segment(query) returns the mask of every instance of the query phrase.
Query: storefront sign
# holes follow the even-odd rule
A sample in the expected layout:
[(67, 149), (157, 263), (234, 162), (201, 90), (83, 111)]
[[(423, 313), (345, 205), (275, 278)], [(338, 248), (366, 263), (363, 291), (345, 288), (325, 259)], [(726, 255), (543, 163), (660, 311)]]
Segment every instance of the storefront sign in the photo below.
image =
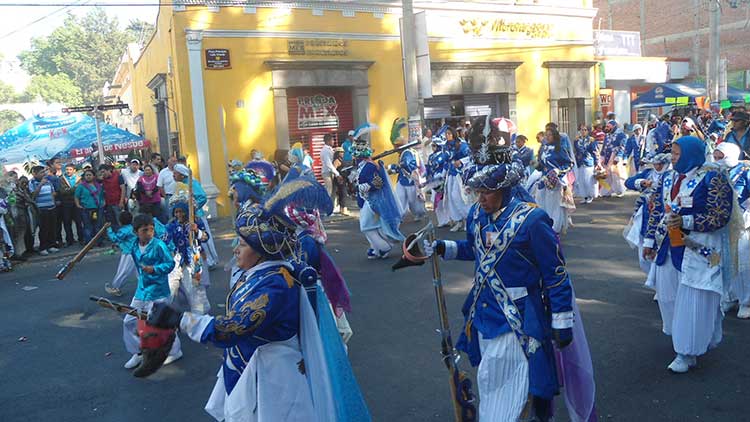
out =
[(460, 19), (458, 22), (464, 34), (480, 37), (486, 35), (521, 35), (522, 38), (537, 39), (543, 39), (550, 38), (551, 34), (552, 25), (543, 23), (521, 22), (508, 20), (501, 18), (493, 19), (470, 18), (472, 19)]
[[(150, 141), (145, 139), (115, 144), (104, 144), (104, 149), (105, 153), (116, 154), (126, 153), (132, 150), (140, 150), (150, 148)], [(70, 153), (72, 157), (84, 157), (93, 153), (93, 148), (89, 147), (85, 148), (77, 148), (71, 149)]]
[(206, 65), (206, 69), (217, 70), (230, 69), (231, 67), (230, 54), (228, 49), (205, 49)]
[(298, 129), (311, 129), (338, 128), (339, 124), (339, 118), (336, 111), (338, 106), (335, 97), (320, 94), (312, 96), (303, 96), (297, 97), (298, 113)]
[(288, 55), (301, 55), (336, 56), (344, 56), (348, 55), (347, 45), (347, 41), (342, 39), (337, 40), (327, 39), (305, 39), (301, 40), (288, 40)]
[(594, 30), (594, 40), (595, 56), (599, 57), (614, 56), (632, 56), (641, 57), (641, 41), (639, 32), (627, 31)]
[(599, 103), (601, 111), (604, 116), (611, 112), (614, 112), (613, 95), (613, 89), (599, 89)]

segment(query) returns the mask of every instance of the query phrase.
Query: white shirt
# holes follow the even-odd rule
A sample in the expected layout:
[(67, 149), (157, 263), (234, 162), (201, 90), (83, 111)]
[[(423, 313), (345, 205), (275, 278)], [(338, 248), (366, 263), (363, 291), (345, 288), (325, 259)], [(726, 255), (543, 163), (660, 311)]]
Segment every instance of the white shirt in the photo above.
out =
[(138, 180), (143, 174), (142, 170), (137, 170), (139, 171), (134, 172), (129, 168), (128, 168), (120, 172), (125, 182), (126, 186), (126, 197), (129, 197), (133, 189), (135, 189)]
[(169, 167), (166, 167), (160, 171), (157, 180), (157, 186), (164, 189), (165, 194), (171, 195), (175, 193), (176, 181), (175, 183), (173, 172)]
[(332, 162), (333, 158), (334, 152), (332, 147), (328, 145), (324, 145), (320, 151), (320, 157), (322, 165), (322, 174), (326, 175), (331, 173), (339, 177), (339, 174)]

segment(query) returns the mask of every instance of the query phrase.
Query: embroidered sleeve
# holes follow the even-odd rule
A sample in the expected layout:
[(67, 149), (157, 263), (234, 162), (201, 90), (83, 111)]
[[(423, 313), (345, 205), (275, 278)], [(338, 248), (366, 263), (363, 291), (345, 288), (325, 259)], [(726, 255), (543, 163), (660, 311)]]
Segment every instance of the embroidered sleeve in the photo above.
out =
[(664, 213), (663, 194), (663, 189), (664, 175), (663, 175), (655, 192), (651, 195), (647, 204), (649, 211), (649, 215), (646, 232), (644, 238), (644, 246), (651, 248), (654, 246), (654, 241), (657, 227), (662, 218)]
[(731, 215), (733, 190), (729, 182), (723, 174), (715, 172), (708, 182), (708, 189), (705, 210), (694, 214), (693, 217), (693, 229), (700, 232), (710, 232), (718, 230), (728, 224)]

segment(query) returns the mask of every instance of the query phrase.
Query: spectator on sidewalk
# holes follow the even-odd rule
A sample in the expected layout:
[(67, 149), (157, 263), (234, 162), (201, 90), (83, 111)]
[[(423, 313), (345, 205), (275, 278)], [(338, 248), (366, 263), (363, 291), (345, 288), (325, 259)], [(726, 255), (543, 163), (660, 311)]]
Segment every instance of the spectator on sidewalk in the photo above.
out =
[(321, 149), (319, 153), (322, 168), (321, 170), (322, 176), (326, 190), (334, 202), (334, 208), (336, 208), (337, 204), (334, 188), (334, 178), (339, 177), (339, 173), (333, 163), (334, 156), (333, 143), (333, 136), (330, 134), (325, 134), (323, 138), (324, 145)]
[(57, 211), (55, 203), (57, 192), (44, 166), (33, 166), (32, 171), (33, 179), (30, 181), (29, 188), (33, 200), (36, 205), (38, 211), (39, 229), (39, 253), (44, 256), (60, 251), (55, 246), (56, 239), (57, 217)]
[(11, 209), (11, 213), (14, 220), (13, 241), (15, 252), (14, 260), (22, 261), (34, 252), (34, 240), (32, 226), (32, 215), (35, 210), (35, 206), (29, 190), (29, 179), (25, 176), (21, 176), (18, 180), (13, 191), (15, 198), (15, 203)]
[(143, 172), (140, 168), (141, 162), (135, 158), (130, 161), (128, 167), (121, 171), (121, 174), (125, 183), (125, 198), (131, 198), (131, 194), (136, 187), (138, 181), (143, 174)]
[(169, 216), (168, 207), (169, 200), (174, 193), (176, 185), (174, 178), (174, 167), (178, 160), (174, 156), (170, 156), (167, 161), (167, 166), (160, 171), (157, 180), (157, 186), (159, 187), (162, 199), (161, 204), (161, 216), (160, 221), (165, 224)]
[(87, 244), (99, 230), (102, 225), (102, 220), (104, 216), (105, 194), (102, 184), (96, 180), (96, 176), (93, 170), (88, 169), (83, 172), (83, 180), (76, 187), (74, 199), (77, 207), (81, 213), (83, 225), (83, 239)]
[(113, 166), (108, 164), (103, 164), (99, 166), (99, 176), (104, 192), (105, 203), (104, 206), (104, 214), (107, 222), (111, 224), (114, 230), (119, 229), (119, 213), (125, 208), (126, 202), (125, 190), (126, 191), (125, 182), (119, 170), (115, 170)]
[(78, 242), (82, 243), (83, 241), (81, 220), (79, 212), (74, 200), (76, 186), (79, 181), (79, 176), (73, 163), (68, 163), (65, 167), (65, 172), (60, 178), (60, 191), (59, 196), (61, 205), (62, 227), (65, 233), (65, 242), (64, 246), (72, 246), (76, 241), (73, 234), (73, 225), (75, 225)]
[(135, 190), (140, 213), (147, 213), (158, 219), (161, 215), (161, 197), (160, 190), (158, 186), (158, 177), (155, 172), (154, 168), (151, 164), (147, 164), (143, 170), (143, 175), (138, 179)]
[(55, 198), (56, 211), (55, 212), (56, 216), (55, 237), (55, 248), (61, 248), (63, 244), (62, 233), (63, 220), (62, 217), (62, 205), (60, 196), (61, 188), (61, 182), (60, 178), (63, 174), (62, 167), (62, 161), (58, 158), (53, 158), (46, 161), (47, 170), (47, 176), (58, 194)]

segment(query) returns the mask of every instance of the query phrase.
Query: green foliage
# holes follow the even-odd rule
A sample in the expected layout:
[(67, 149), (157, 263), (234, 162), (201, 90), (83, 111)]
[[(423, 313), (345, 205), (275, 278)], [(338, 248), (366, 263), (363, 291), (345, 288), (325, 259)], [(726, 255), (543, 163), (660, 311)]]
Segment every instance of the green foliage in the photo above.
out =
[(45, 74), (33, 76), (24, 94), (24, 99), (29, 102), (33, 102), (39, 98), (48, 103), (60, 103), (69, 106), (76, 106), (83, 105), (83, 96), (80, 88), (64, 73), (60, 73), (53, 75)]
[(12, 86), (6, 82), (0, 81), (0, 104), (13, 103), (17, 102), (19, 96), (17, 94)]
[[(153, 25), (140, 21), (131, 21), (127, 30), (120, 30), (117, 18), (110, 18), (101, 7), (94, 7), (83, 18), (69, 14), (62, 25), (54, 30), (49, 36), (32, 39), (30, 49), (20, 54), (21, 66), (31, 75), (57, 79), (44, 79), (39, 82), (38, 86), (52, 89), (52, 85), (41, 82), (60, 82), (64, 86), (47, 93), (35, 92), (29, 94), (38, 94), (45, 98), (66, 98), (65, 105), (88, 104), (96, 104), (102, 101), (102, 89), (106, 81), (111, 80), (115, 72), (128, 43), (133, 42), (153, 30)], [(66, 102), (77, 95), (61, 77), (66, 77), (81, 95), (75, 103)]]
[(1, 134), (23, 122), (24, 120), (23, 116), (17, 112), (12, 110), (2, 110), (0, 113), (0, 134)]

